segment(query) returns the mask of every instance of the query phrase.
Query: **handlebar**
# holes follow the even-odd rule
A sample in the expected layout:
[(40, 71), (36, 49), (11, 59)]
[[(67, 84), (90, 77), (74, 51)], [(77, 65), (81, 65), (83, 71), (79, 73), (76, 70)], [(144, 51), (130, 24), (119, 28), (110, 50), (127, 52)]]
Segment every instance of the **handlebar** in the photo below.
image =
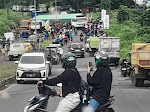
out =
[(56, 96), (56, 91), (51, 89), (47, 86), (44, 84), (40, 83), (36, 86), (38, 86), (39, 95), (40, 94), (51, 96)]

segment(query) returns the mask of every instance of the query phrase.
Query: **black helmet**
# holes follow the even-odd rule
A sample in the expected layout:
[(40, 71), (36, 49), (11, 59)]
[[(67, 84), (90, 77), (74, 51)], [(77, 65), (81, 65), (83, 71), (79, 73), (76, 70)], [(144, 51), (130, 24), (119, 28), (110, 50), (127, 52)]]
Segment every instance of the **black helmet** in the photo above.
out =
[(61, 62), (63, 63), (63, 68), (71, 68), (76, 66), (76, 58), (74, 54), (70, 52), (65, 53), (61, 58)]
[(100, 65), (99, 64), (103, 66), (107, 66), (109, 64), (110, 60), (108, 56), (105, 52), (106, 51), (97, 51), (96, 56), (95, 54), (96, 58), (96, 65)]

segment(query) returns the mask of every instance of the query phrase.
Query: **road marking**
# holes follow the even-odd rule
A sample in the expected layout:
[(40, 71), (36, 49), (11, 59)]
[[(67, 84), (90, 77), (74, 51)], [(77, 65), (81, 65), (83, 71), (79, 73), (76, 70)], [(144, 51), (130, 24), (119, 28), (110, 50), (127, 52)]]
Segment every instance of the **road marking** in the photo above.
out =
[(1, 94), (5, 92), (15, 86), (17, 84), (14, 84), (4, 90), (0, 91), (0, 95)]

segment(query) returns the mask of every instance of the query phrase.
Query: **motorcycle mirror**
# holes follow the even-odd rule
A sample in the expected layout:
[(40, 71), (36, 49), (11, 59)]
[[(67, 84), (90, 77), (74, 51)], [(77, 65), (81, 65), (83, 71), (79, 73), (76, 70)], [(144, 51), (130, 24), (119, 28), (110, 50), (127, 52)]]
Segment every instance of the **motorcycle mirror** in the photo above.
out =
[(62, 87), (62, 83), (58, 83), (57, 85), (58, 87)]

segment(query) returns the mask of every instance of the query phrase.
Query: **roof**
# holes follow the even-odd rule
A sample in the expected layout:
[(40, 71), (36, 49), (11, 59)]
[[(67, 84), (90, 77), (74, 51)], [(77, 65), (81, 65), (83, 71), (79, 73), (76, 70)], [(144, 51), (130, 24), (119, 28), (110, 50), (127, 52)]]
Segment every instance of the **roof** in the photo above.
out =
[(39, 15), (35, 18), (38, 20), (52, 20), (56, 19), (56, 18), (60, 20), (61, 19), (72, 19), (76, 17), (76, 15), (80, 15), (78, 14), (57, 14), (57, 16), (55, 15)]
[(44, 53), (35, 52), (33, 53), (24, 53), (23, 56), (44, 56)]

